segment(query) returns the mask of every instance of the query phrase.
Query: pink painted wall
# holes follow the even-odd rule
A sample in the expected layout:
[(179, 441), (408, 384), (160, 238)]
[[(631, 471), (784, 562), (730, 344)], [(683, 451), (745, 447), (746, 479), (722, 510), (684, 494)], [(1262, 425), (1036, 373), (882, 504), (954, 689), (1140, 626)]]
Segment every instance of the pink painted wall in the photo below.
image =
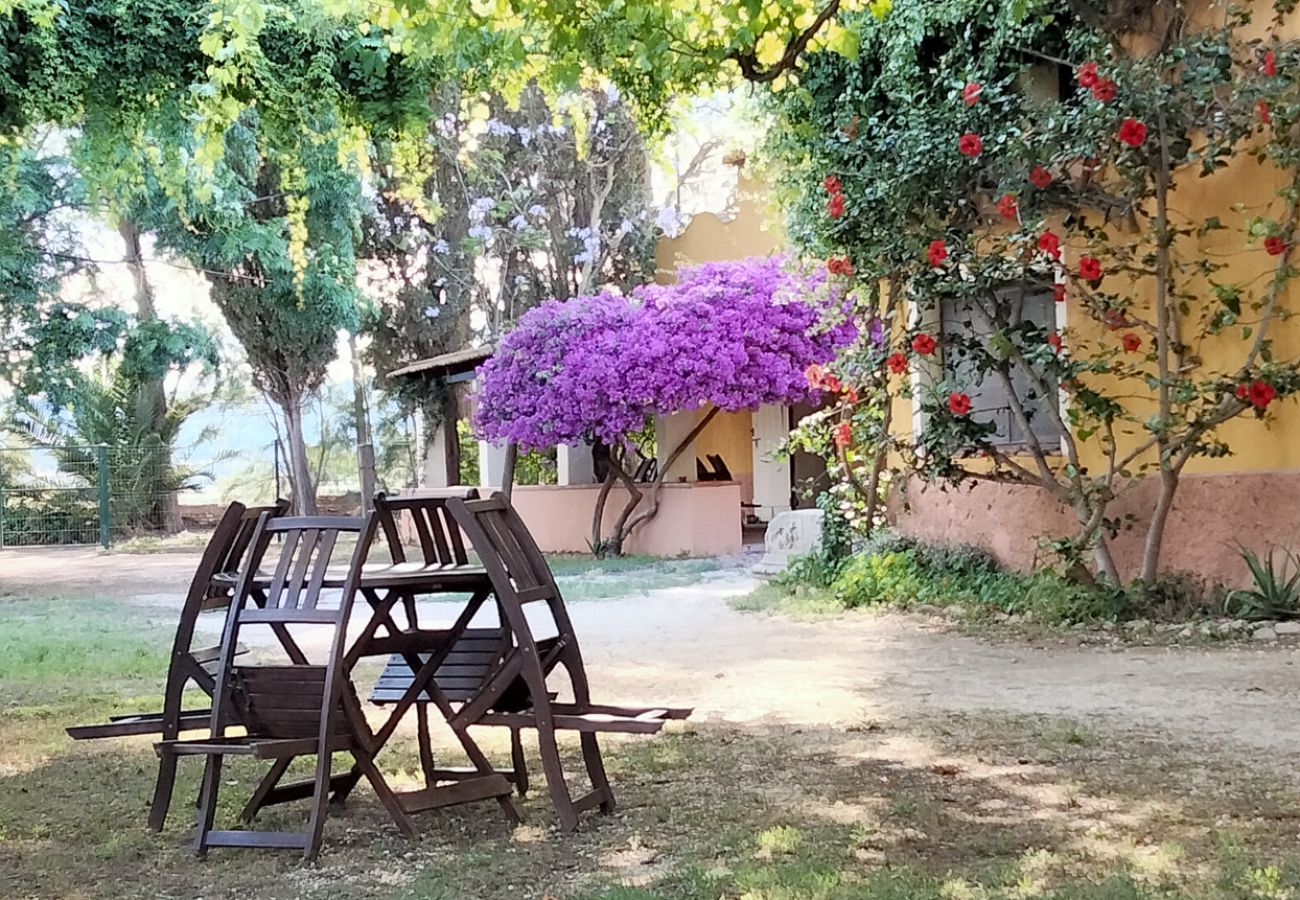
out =
[[(1165, 570), (1188, 572), (1206, 579), (1236, 586), (1249, 579), (1236, 550), (1239, 544), (1261, 552), (1271, 546), (1300, 548), (1300, 470), (1276, 472), (1184, 475), (1166, 531), (1161, 565)], [(903, 498), (896, 497), (892, 509), (897, 526), (904, 532), (932, 540), (975, 544), (988, 550), (1007, 566), (1023, 569), (1032, 568), (1041, 554), (1037, 544), (1040, 535), (1059, 536), (1072, 533), (1074, 516), (1037, 489), (984, 483), (969, 487), (943, 489), (912, 480)], [(1153, 480), (1144, 481), (1114, 503), (1111, 514), (1123, 521), (1131, 514), (1135, 521), (1111, 543), (1117, 564), (1125, 578), (1133, 578), (1139, 568), (1146, 526), (1159, 488)]]
[[(665, 557), (684, 556), (699, 557), (738, 553), (742, 545), (741, 522), (741, 486), (733, 482), (666, 483), (662, 488), (660, 509), (656, 517), (636, 530), (624, 550), (628, 553)], [(517, 486), (513, 489), (512, 504), (528, 526), (543, 551), (588, 553), (592, 519), (599, 490), (599, 485), (571, 485), (567, 486)], [(611, 492), (604, 518), (606, 533), (617, 517), (627, 496), (625, 489), (618, 488)]]

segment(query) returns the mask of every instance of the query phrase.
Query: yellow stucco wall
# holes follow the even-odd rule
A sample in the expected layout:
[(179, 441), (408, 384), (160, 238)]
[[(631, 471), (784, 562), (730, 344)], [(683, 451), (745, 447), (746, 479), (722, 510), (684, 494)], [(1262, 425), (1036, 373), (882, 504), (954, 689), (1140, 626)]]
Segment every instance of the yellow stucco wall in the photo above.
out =
[[(700, 435), (696, 442), (697, 456), (704, 460), (709, 453), (721, 456), (734, 477), (752, 475), (753, 467), (752, 416), (748, 411), (720, 412)], [(697, 415), (697, 420), (705, 414), (701, 410)]]
[(767, 213), (767, 193), (765, 185), (745, 177), (742, 173), (739, 182), (737, 209), (733, 219), (726, 221), (711, 213), (698, 214), (678, 237), (661, 239), (656, 246), (656, 278), (661, 284), (673, 281), (678, 267), (706, 262), (730, 260), (753, 256), (766, 256), (780, 251), (784, 245), (783, 233)]
[[(661, 284), (673, 281), (679, 267), (709, 262), (769, 255), (780, 251), (785, 243), (780, 229), (767, 214), (765, 186), (741, 175), (736, 213), (730, 221), (708, 213), (695, 216), (685, 230), (676, 238), (660, 240), (656, 248), (656, 278)], [(696, 443), (697, 456), (702, 459), (708, 454), (721, 455), (734, 477), (748, 488), (752, 484), (753, 464), (752, 417), (748, 411), (720, 413), (698, 437)], [(696, 421), (705, 414), (698, 411)]]
[[(1189, 169), (1176, 182), (1169, 201), (1177, 223), (1197, 228), (1206, 217), (1217, 216), (1227, 228), (1210, 232), (1201, 238), (1180, 238), (1174, 249), (1183, 262), (1205, 257), (1225, 266), (1212, 276), (1219, 283), (1247, 284), (1261, 296), (1277, 260), (1266, 253), (1259, 242), (1246, 241), (1243, 224), (1255, 217), (1280, 221), (1285, 218), (1285, 202), (1275, 194), (1282, 181), (1277, 171), (1241, 154), (1229, 166), (1204, 179)], [(1300, 404), (1287, 399), (1270, 408), (1270, 420), (1263, 424), (1249, 411), (1220, 427), (1217, 436), (1231, 447), (1231, 455), (1217, 458), (1199, 457), (1188, 462), (1187, 473), (1216, 474), (1300, 469)], [(1180, 330), (1190, 347), (1189, 358), (1201, 359), (1201, 373), (1233, 374), (1240, 368), (1250, 344), (1236, 327), (1202, 340), (1191, 340), (1201, 329), (1197, 318), (1215, 306), (1208, 283), (1201, 282), (1194, 292), (1207, 301), (1193, 304)], [(1118, 345), (1125, 330), (1111, 331), (1072, 306), (1072, 297), (1065, 303), (1067, 347), (1085, 348), (1096, 344)], [(1276, 359), (1300, 357), (1300, 321), (1272, 322), (1269, 333)], [(1265, 10), (1272, 4), (1256, 3), (1261, 11), (1255, 23), (1241, 35), (1246, 38), (1276, 36), (1286, 39), (1300, 38), (1300, 24), (1291, 18), (1276, 32)], [(1149, 299), (1146, 307), (1139, 303), (1134, 311), (1145, 318), (1155, 319), (1149, 303), (1154, 284), (1109, 274), (1105, 289)], [(1118, 435), (1121, 457), (1150, 436), (1139, 424), (1125, 424)], [(897, 399), (893, 408), (894, 432), (901, 435), (912, 431), (912, 406), (909, 400)], [(1097, 469), (1105, 464), (1104, 452), (1096, 439), (1080, 443), (1081, 462)], [(1154, 393), (1149, 399), (1126, 397), (1124, 401), (1139, 423), (1156, 410)], [(1222, 24), (1223, 6), (1206, 4), (1195, 16), (1203, 24)], [(1295, 309), (1297, 290), (1293, 282), (1279, 297), (1279, 308)], [(1073, 271), (1082, 248), (1066, 245), (1063, 262), (1067, 270)], [(1087, 376), (1086, 382), (1121, 395), (1114, 379)], [(1122, 224), (1113, 221), (1103, 224), (1119, 239), (1124, 239)], [(1144, 353), (1153, 338), (1144, 331), (1132, 328), (1142, 337)], [(1242, 325), (1251, 320), (1244, 293)], [(1136, 380), (1127, 379), (1123, 389), (1131, 391)], [(1179, 276), (1182, 285), (1196, 285), (1183, 277)]]

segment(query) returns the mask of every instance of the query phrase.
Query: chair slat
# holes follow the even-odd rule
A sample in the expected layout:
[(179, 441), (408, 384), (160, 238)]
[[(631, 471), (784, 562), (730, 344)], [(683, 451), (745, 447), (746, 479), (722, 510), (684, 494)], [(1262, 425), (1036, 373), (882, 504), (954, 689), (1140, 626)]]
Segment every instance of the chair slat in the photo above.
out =
[(314, 568), (307, 586), (306, 595), (300, 604), (300, 608), (311, 609), (316, 609), (339, 532), (334, 531), (320, 532), (316, 549), (317, 557)]

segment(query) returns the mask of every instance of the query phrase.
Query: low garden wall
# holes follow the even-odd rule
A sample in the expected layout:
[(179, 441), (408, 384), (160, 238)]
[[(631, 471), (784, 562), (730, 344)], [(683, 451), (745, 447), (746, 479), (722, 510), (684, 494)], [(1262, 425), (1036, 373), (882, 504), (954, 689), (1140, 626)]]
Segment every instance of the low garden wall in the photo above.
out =
[[(1294, 471), (1183, 476), (1166, 532), (1161, 567), (1167, 571), (1188, 572), (1205, 579), (1234, 586), (1248, 582), (1248, 573), (1237, 552), (1240, 545), (1261, 552), (1271, 546), (1296, 547), (1300, 538), (1300, 471)], [(904, 497), (895, 496), (892, 508), (894, 521), (901, 531), (929, 540), (975, 544), (991, 552), (1004, 564), (1017, 569), (1028, 570), (1044, 555), (1038, 546), (1039, 535), (1065, 536), (1075, 528), (1074, 516), (1039, 489), (986, 483), (968, 487), (943, 489), (914, 480), (909, 483)], [(1113, 504), (1110, 515), (1132, 524), (1111, 543), (1116, 562), (1125, 579), (1135, 577), (1140, 564), (1145, 531), (1159, 489), (1155, 479), (1139, 484)]]
[[(664, 557), (685, 556), (701, 557), (736, 553), (741, 550), (741, 486), (734, 482), (665, 483), (662, 488), (660, 508), (656, 517), (634, 531), (624, 552)], [(512, 503), (545, 552), (588, 553), (592, 521), (599, 485), (542, 486), (515, 486), (512, 496)], [(626, 490), (620, 487), (612, 490), (605, 512), (606, 535), (627, 499)]]

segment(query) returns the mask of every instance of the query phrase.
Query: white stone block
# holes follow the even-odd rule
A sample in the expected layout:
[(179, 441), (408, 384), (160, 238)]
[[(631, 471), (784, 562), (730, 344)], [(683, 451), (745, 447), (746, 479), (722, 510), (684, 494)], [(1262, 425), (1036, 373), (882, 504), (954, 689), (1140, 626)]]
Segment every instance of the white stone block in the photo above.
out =
[(821, 509), (802, 509), (778, 513), (769, 523), (765, 537), (765, 556), (752, 569), (754, 574), (765, 576), (775, 575), (786, 568), (792, 557), (808, 553), (818, 546), (821, 540), (824, 514)]

